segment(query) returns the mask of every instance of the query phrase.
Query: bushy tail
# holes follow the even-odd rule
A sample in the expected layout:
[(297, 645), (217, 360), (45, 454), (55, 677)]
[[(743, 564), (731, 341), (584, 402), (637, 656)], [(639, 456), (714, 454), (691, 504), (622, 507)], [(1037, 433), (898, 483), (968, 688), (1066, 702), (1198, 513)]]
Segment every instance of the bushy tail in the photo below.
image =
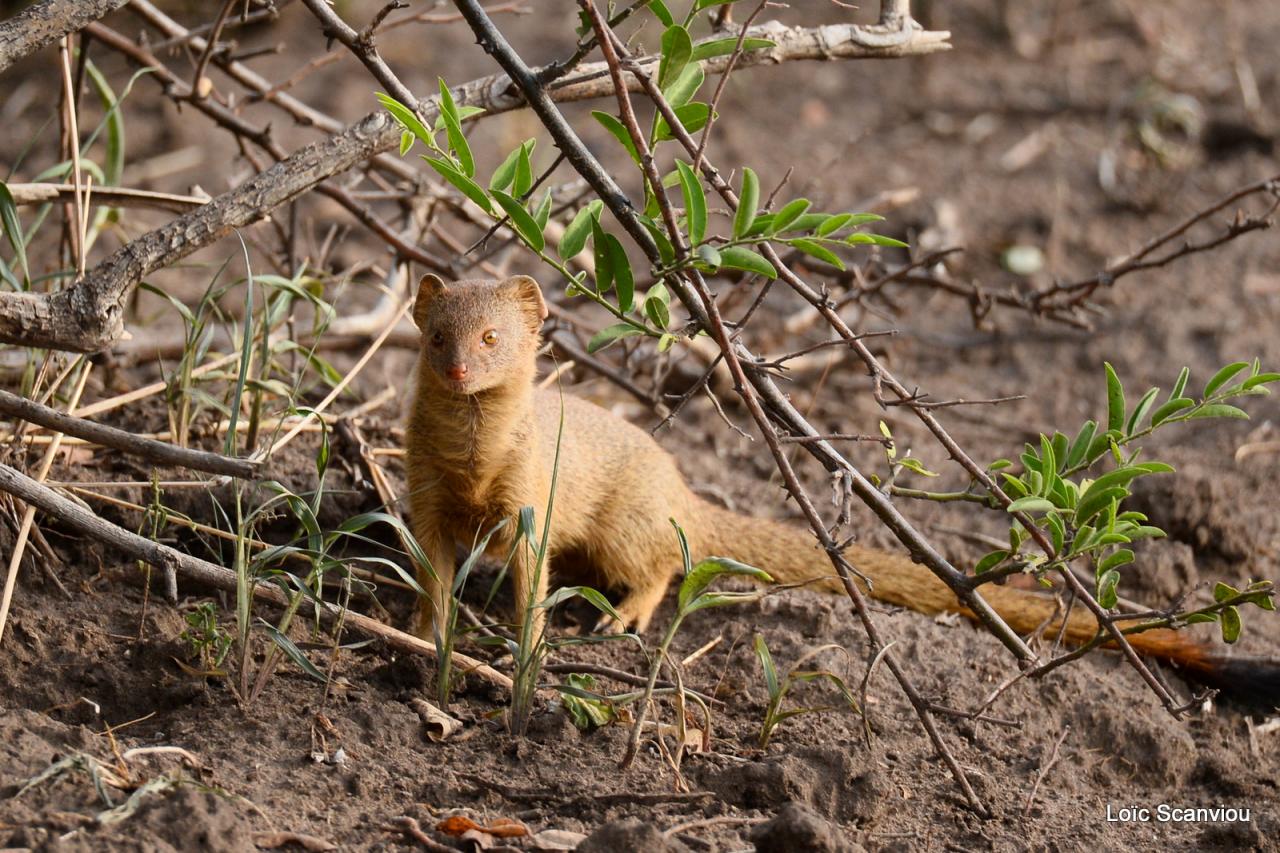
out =
[[(696, 556), (726, 556), (765, 570), (779, 583), (810, 583), (816, 588), (841, 594), (845, 588), (810, 532), (771, 520), (745, 517), (700, 500), (695, 515), (703, 522), (689, 539)], [(1200, 680), (1242, 699), (1271, 707), (1280, 707), (1280, 659), (1227, 655), (1172, 630), (1156, 629), (1129, 636), (1129, 642), (1139, 653), (1175, 664)], [(859, 587), (875, 599), (926, 614), (952, 612), (974, 618), (942, 581), (925, 567), (899, 555), (853, 545), (844, 552), (849, 562), (872, 582), (870, 589), (858, 580)], [(1052, 638), (1063, 626), (1055, 599), (1040, 593), (994, 584), (980, 588), (980, 594), (1012, 629), (1024, 636), (1043, 629)], [(1088, 642), (1097, 633), (1097, 622), (1084, 607), (1072, 607), (1063, 635), (1069, 644)]]

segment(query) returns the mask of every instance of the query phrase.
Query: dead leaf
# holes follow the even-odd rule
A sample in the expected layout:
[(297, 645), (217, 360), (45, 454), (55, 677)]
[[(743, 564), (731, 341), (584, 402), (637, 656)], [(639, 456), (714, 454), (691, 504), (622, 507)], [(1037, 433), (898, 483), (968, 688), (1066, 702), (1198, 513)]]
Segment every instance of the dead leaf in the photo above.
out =
[(528, 828), (522, 823), (513, 819), (497, 818), (489, 826), (482, 826), (464, 815), (453, 815), (439, 822), (435, 828), (439, 831), (454, 837), (464, 837), (468, 832), (477, 831), (494, 837), (505, 838), (524, 837), (530, 834)]
[(463, 723), (423, 699), (414, 699), (409, 702), (410, 706), (420, 718), (425, 728), (428, 739), (434, 742), (440, 742), (446, 740), (463, 728)]

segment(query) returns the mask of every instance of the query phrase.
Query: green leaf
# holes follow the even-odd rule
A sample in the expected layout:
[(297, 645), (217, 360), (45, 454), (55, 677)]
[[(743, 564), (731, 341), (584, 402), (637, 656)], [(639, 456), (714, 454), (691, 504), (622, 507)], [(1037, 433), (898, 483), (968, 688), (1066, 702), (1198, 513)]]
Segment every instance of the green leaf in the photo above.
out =
[(1217, 616), (1213, 614), (1201, 613), (1190, 613), (1184, 620), (1187, 625), (1218, 622)]
[(1065, 542), (1065, 524), (1057, 513), (1051, 513), (1046, 516), (1048, 522), (1050, 533), (1055, 555), (1060, 555), (1063, 550)]
[(586, 586), (571, 586), (558, 588), (535, 606), (541, 609), (549, 610), (570, 599), (579, 598), (589, 603), (599, 611), (609, 616), (620, 624), (624, 624), (625, 620), (614, 608), (603, 594), (593, 588)]
[(738, 246), (733, 246), (720, 249), (720, 265), (724, 267), (743, 270), (749, 272), (763, 275), (771, 279), (777, 277), (776, 270), (768, 260), (754, 251)]
[(591, 232), (592, 221), (598, 219), (604, 203), (597, 198), (577, 211), (573, 219), (565, 230), (558, 247), (558, 254), (561, 259), (566, 261), (578, 255), (585, 248), (587, 237)]
[(1253, 388), (1280, 381), (1280, 373), (1260, 373), (1246, 380), (1242, 385), (1242, 390), (1248, 391), (1253, 389)]
[(568, 675), (564, 686), (557, 686), (564, 704), (564, 708), (574, 725), (581, 730), (590, 731), (608, 724), (617, 719), (617, 712), (612, 703), (592, 691), (596, 680), (590, 675), (574, 673)]
[(506, 190), (514, 183), (517, 163), (524, 149), (524, 143), (511, 151), (500, 165), (494, 172), (489, 183), (489, 190)]
[(445, 127), (451, 150), (457, 158), (464, 174), (469, 178), (474, 177), (475, 171), (475, 165), (473, 156), (461, 128), (461, 119), (451, 93), (443, 78), (438, 78), (440, 95), (441, 115), (444, 120)]
[(438, 158), (423, 157), (426, 162), (451, 184), (488, 213), (494, 213), (493, 206), (489, 197), (483, 188), (469, 177), (457, 170), (449, 161)]
[(670, 323), (669, 294), (664, 284), (659, 282), (650, 289), (645, 299), (643, 307), (645, 313), (654, 324), (660, 329), (665, 330)]
[(910, 456), (904, 456), (897, 464), (920, 475), (930, 477), (937, 477), (941, 475), (926, 468), (922, 462), (915, 458)]
[(1099, 576), (1109, 571), (1134, 562), (1135, 556), (1133, 550), (1121, 548), (1116, 551), (1102, 560), (1099, 564), (1097, 569)]
[(391, 96), (377, 91), (374, 96), (386, 108), (399, 123), (425, 144), (434, 149), (436, 147), (434, 137), (413, 111)]
[(775, 213), (771, 225), (771, 232), (775, 233), (783, 231), (808, 210), (811, 205), (810, 200), (803, 198), (799, 198), (788, 203)]
[(1232, 405), (1218, 403), (1220, 404), (1209, 404), (1201, 407), (1188, 416), (1188, 420), (1193, 419), (1212, 418), (1249, 419), (1248, 413)]
[(712, 582), (719, 577), (724, 575), (747, 576), (764, 583), (772, 583), (773, 579), (769, 574), (760, 569), (729, 558), (714, 556), (699, 561), (682, 581), (679, 589), (677, 603), (677, 612), (686, 612), (695, 599), (703, 595)]
[(758, 179), (754, 171), (749, 168), (744, 168), (739, 203), (733, 222), (733, 234), (734, 238), (740, 238), (749, 230), (758, 210), (759, 192)]
[(512, 196), (518, 199), (523, 199), (532, 189), (534, 182), (531, 160), (531, 155), (535, 140), (529, 140), (526, 144), (521, 146), (518, 157), (513, 182)]
[(401, 131), (401, 139), (399, 149), (399, 153), (401, 157), (408, 153), (412, 148), (415, 141), (415, 137), (413, 133), (407, 129)]
[(1159, 393), (1159, 388), (1153, 387), (1142, 397), (1137, 405), (1134, 409), (1125, 425), (1125, 432), (1130, 435), (1135, 432), (1154, 404), (1156, 398)]
[(1227, 584), (1218, 581), (1214, 586), (1213, 595), (1215, 602), (1221, 603), (1239, 594), (1239, 590)]
[(29, 280), (29, 270), (25, 247), (25, 240), (18, 213), (16, 203), (8, 187), (4, 182), (0, 180), (0, 222), (3, 226), (6, 238), (14, 251), (25, 280)]
[(309, 676), (321, 683), (326, 683), (327, 679), (324, 674), (320, 672), (301, 650), (288, 637), (283, 634), (274, 626), (264, 621), (261, 623), (272, 639), (291, 660)]
[(99, 101), (106, 113), (105, 121), (107, 128), (107, 151), (103, 166), (103, 177), (106, 184), (112, 186), (120, 186), (125, 163), (125, 132), (124, 119), (119, 100), (102, 73), (93, 62), (86, 60), (85, 70), (98, 95)]
[(1151, 426), (1157, 426), (1165, 421), (1178, 412), (1195, 405), (1195, 401), (1186, 397), (1177, 397), (1167, 401), (1155, 410), (1151, 416)]
[(1108, 431), (1121, 431), (1124, 425), (1125, 407), (1125, 397), (1121, 383), (1112, 365), (1108, 362), (1104, 362), (1107, 386), (1108, 418)]
[(1223, 610), (1220, 617), (1221, 629), (1223, 641), (1229, 644), (1233, 644), (1238, 640), (1242, 630), (1241, 618), (1237, 607), (1231, 606)]
[(1071, 444), (1065, 460), (1065, 468), (1070, 469), (1074, 468), (1083, 461), (1097, 429), (1097, 422), (1090, 420), (1084, 423)]
[(597, 219), (592, 219), (590, 223), (592, 237), (595, 274), (596, 292), (601, 294), (606, 293), (613, 287), (613, 275), (612, 256), (610, 252), (606, 233)]
[(780, 685), (778, 679), (776, 667), (766, 643), (762, 635), (757, 633), (754, 638), (754, 646), (757, 656), (761, 663), (768, 693), (771, 699), (778, 695)]
[(658, 83), (660, 88), (664, 88), (679, 77), (691, 60), (693, 49), (692, 39), (684, 26), (672, 25), (665, 30), (661, 40), (661, 49), (662, 57), (659, 68)]
[(1049, 512), (1057, 508), (1052, 502), (1044, 498), (1033, 495), (1013, 501), (1006, 510), (1011, 513), (1018, 512)]
[(708, 215), (705, 193), (700, 181), (690, 165), (677, 158), (676, 165), (679, 176), (685, 208), (690, 243), (695, 247), (702, 243), (706, 228)]
[(648, 7), (658, 19), (662, 22), (664, 26), (669, 27), (674, 24), (674, 18), (663, 0), (650, 0)]
[(814, 241), (803, 238), (796, 238), (787, 242), (794, 248), (841, 270), (845, 270), (845, 265), (840, 258), (824, 246)]
[(696, 63), (689, 63), (677, 79), (662, 91), (673, 109), (683, 106), (691, 101), (706, 78), (700, 65)]
[[(673, 109), (675, 116), (687, 134), (692, 134), (703, 128), (708, 122), (711, 112), (710, 105), (702, 102), (692, 102)], [(663, 116), (659, 116), (656, 129), (653, 138), (654, 143), (674, 139), (675, 135)]]
[(980, 575), (995, 568), (1008, 559), (1010, 553), (1006, 550), (997, 550), (988, 553), (979, 560), (974, 569), (975, 575)]
[(697, 597), (689, 606), (685, 614), (695, 612), (702, 609), (747, 603), (758, 600), (769, 593), (765, 588), (759, 590), (739, 592), (707, 592)]
[(599, 331), (589, 341), (587, 347), (588, 353), (594, 353), (623, 338), (644, 334), (643, 330), (630, 323), (620, 322)]
[(633, 140), (629, 132), (619, 119), (611, 114), (601, 111), (593, 111), (592, 116), (623, 145), (635, 163), (640, 164), (640, 157)]
[(545, 239), (542, 231), (533, 217), (516, 199), (502, 191), (494, 191), (493, 196), (510, 218), (515, 229), (526, 243), (536, 252), (541, 252), (545, 246)]
[(612, 233), (604, 232), (604, 239), (617, 296), (618, 308), (623, 313), (629, 312), (633, 308), (634, 286), (634, 281), (630, 263), (622, 243)]
[[(704, 41), (694, 45), (690, 61), (698, 62), (708, 59), (733, 53), (736, 47), (738, 39), (734, 37)], [(745, 38), (743, 42), (743, 52), (769, 48), (776, 46), (775, 42), (761, 38)]]
[(1105, 609), (1109, 610), (1115, 607), (1118, 602), (1117, 586), (1121, 578), (1119, 571), (1111, 570), (1102, 575), (1098, 581), (1097, 592), (1098, 603)]
[(1227, 365), (1222, 368), (1206, 383), (1203, 394), (1204, 399), (1210, 397), (1216, 390), (1222, 386), (1238, 373), (1249, 366), (1249, 362), (1238, 361)]
[(1121, 499), (1128, 495), (1128, 489), (1122, 486), (1118, 486), (1089, 494), (1086, 494), (1081, 500), (1075, 512), (1074, 521), (1078, 527), (1109, 507), (1112, 503)]

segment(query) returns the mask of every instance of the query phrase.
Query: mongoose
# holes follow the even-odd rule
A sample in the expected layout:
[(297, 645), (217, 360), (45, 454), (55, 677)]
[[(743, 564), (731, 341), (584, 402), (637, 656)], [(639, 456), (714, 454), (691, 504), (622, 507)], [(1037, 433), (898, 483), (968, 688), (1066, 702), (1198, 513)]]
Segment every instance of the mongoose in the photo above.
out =
[[(703, 500), (688, 488), (672, 457), (644, 431), (590, 403), (552, 389), (535, 390), (536, 355), (547, 310), (538, 284), (528, 276), (446, 283), (433, 274), (422, 278), (413, 314), (422, 336), (415, 398), (407, 428), (407, 465), (413, 531), (441, 580), (422, 577), (431, 600), (419, 609), (418, 633), (430, 640), (435, 611), (443, 613), (455, 569), (455, 544), (468, 545), (503, 518), (514, 519), (522, 506), (535, 507), (540, 535), (560, 436), (557, 482), (549, 536), (547, 570), (561, 562), (588, 565), (591, 584), (622, 593), (616, 607), (627, 626), (643, 633), (683, 562), (671, 518), (683, 527), (694, 560), (713, 554), (763, 568), (778, 582), (816, 581), (820, 588), (843, 591), (828, 560), (807, 531), (771, 520), (742, 516)], [(873, 581), (873, 598), (924, 613), (956, 612), (968, 615), (946, 585), (927, 569), (903, 556), (853, 545), (846, 552), (847, 560)], [(1175, 662), (1206, 677), (1264, 679), (1280, 697), (1280, 664), (1259, 671), (1256, 659), (1226, 658), (1170, 630), (1153, 630), (1130, 637), (1138, 651)], [(1027, 635), (1055, 617), (1055, 601), (1047, 596), (1006, 586), (988, 585), (981, 594), (1016, 631)], [(541, 601), (547, 595), (547, 571), (533, 579), (529, 548), (519, 548), (511, 568), (519, 614), (530, 599)], [(1078, 644), (1096, 635), (1096, 621), (1081, 606), (1070, 613), (1065, 638)], [(517, 525), (508, 522), (490, 542), (490, 552), (501, 559), (509, 553)]]

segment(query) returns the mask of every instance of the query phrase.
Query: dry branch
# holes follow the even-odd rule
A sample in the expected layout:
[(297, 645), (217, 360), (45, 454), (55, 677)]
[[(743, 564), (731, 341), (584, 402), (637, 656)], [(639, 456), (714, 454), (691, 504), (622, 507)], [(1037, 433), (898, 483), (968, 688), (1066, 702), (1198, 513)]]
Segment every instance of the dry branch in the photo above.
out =
[[(144, 275), (172, 264), (240, 228), (265, 219), (271, 211), (319, 185), (327, 179), (396, 146), (401, 128), (382, 110), (363, 117), (340, 134), (305, 146), (232, 190), (122, 247), (87, 273), (83, 280), (69, 289), (53, 293), (0, 293), (0, 342), (82, 352), (99, 351), (119, 338), (124, 329), (123, 302)], [(775, 42), (775, 47), (743, 55), (737, 67), (793, 61), (894, 57), (949, 49), (946, 32), (913, 31), (907, 40), (881, 47), (867, 43), (873, 29), (846, 25), (809, 28), (787, 28), (772, 22), (756, 29)], [(489, 115), (523, 108), (525, 101), (504, 73), (475, 80), (453, 90), (458, 103), (483, 107)], [(555, 101), (585, 100), (614, 93), (604, 63), (585, 64), (548, 92)], [(433, 99), (419, 102), (418, 110), (429, 127), (438, 116), (438, 104)], [(703, 61), (706, 73), (718, 73), (728, 65), (728, 56)]]
[[(54, 517), (80, 533), (119, 549), (130, 556), (162, 569), (170, 569), (189, 579), (213, 588), (235, 593), (237, 588), (236, 574), (229, 569), (184, 553), (116, 526), (9, 466), (0, 464), (0, 490), (16, 497)], [(343, 620), (343, 625), (364, 635), (381, 639), (397, 651), (436, 657), (437, 651), (433, 644), (392, 628), (364, 615), (344, 610), (328, 603), (320, 603), (321, 616), (330, 623)], [(480, 661), (454, 652), (454, 665), (462, 671), (476, 674), (490, 684), (509, 690), (512, 683), (507, 676)], [(254, 587), (254, 598), (279, 607), (289, 606), (289, 598), (277, 588), (259, 584)], [(316, 606), (310, 598), (304, 600), (304, 605)]]
[(152, 462), (245, 479), (255, 479), (263, 476), (264, 463), (249, 460), (233, 458), (210, 452), (184, 448), (136, 435), (126, 431), (63, 413), (7, 391), (0, 390), (0, 414), (21, 419), (61, 433), (144, 458)]
[(20, 58), (42, 48), (100, 18), (124, 4), (128, 0), (45, 0), (31, 6), (0, 24), (0, 74)]
[[(208, 202), (208, 197), (181, 195), (121, 187), (95, 186), (92, 191), (94, 201), (114, 207), (133, 208), (152, 208), (183, 214)], [(17, 205), (25, 205), (52, 202), (67, 202), (73, 200), (76, 190), (75, 186), (70, 184), (30, 183), (26, 184), (8, 184), (9, 189)]]

